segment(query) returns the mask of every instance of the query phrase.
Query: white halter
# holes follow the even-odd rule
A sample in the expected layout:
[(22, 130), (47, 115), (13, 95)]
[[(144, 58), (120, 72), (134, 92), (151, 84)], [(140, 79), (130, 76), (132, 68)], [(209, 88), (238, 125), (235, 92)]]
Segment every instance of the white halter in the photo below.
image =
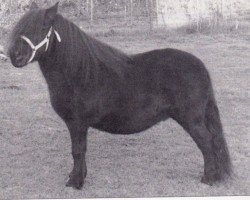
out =
[[(29, 64), (32, 61), (35, 56), (37, 50), (43, 46), (45, 44), (46, 44), (46, 48), (45, 51), (47, 51), (49, 44), (50, 37), (52, 32), (52, 26), (49, 30), (49, 31), (45, 38), (40, 43), (35, 46), (31, 41), (30, 39), (25, 36), (21, 36), (21, 38), (25, 40), (28, 43), (32, 50), (32, 54), (28, 62)], [(58, 41), (61, 42), (61, 38), (57, 31), (55, 29), (54, 32)]]

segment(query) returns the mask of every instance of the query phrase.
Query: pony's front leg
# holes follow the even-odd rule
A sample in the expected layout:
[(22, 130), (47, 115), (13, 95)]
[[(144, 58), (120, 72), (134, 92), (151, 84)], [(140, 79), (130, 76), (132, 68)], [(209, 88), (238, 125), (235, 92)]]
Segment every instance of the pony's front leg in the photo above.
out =
[(67, 181), (66, 186), (71, 187), (78, 189), (79, 189), (83, 186), (84, 180), (87, 174), (87, 169), (86, 164), (85, 157), (87, 146), (87, 129), (89, 129), (85, 125), (75, 121), (66, 122), (67, 125), (70, 133), (72, 145), (72, 154), (74, 162), (74, 165), (72, 170), (69, 176), (69, 180)]

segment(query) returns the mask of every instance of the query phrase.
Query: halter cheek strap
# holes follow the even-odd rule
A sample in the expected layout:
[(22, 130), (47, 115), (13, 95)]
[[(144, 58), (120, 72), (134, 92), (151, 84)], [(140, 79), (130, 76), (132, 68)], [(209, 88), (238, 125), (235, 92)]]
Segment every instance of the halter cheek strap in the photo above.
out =
[[(22, 39), (26, 41), (31, 48), (32, 49), (32, 53), (30, 58), (28, 62), (29, 63), (33, 60), (38, 49), (39, 49), (44, 45), (46, 45), (45, 52), (47, 51), (49, 44), (50, 38), (52, 31), (52, 26), (49, 30), (49, 31), (44, 39), (45, 40), (42, 40), (39, 44), (35, 45), (32, 43), (30, 39), (25, 36), (21, 36)], [(61, 38), (59, 34), (55, 29), (54, 32), (59, 43), (60, 41), (61, 43)]]

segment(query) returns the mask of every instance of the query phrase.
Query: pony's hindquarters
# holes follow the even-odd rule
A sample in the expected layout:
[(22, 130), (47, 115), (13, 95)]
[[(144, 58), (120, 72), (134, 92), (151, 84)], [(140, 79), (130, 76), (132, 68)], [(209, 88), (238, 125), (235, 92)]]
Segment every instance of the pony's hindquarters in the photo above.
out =
[(168, 88), (172, 91), (174, 110), (171, 114), (171, 117), (177, 121), (187, 132), (192, 138), (202, 153), (204, 160), (204, 175), (201, 182), (211, 185), (216, 181), (224, 180), (225, 175), (229, 175), (231, 170), (230, 163), (230, 159), (226, 142), (223, 135), (222, 127), (217, 106), (215, 102), (214, 97), (211, 80), (209, 74), (204, 65), (199, 59), (189, 54), (186, 54), (182, 52), (177, 52), (175, 55), (176, 59), (171, 59), (172, 63), (168, 63), (170, 73), (166, 73), (168, 85), (172, 85), (172, 90), (169, 86)]
[(191, 106), (184, 109), (178, 112), (173, 118), (187, 131), (201, 151), (204, 159), (204, 174), (200, 182), (211, 185), (215, 182), (223, 180), (227, 176), (225, 175), (230, 175), (231, 169), (230, 159), (227, 147), (226, 142), (223, 135), (218, 109), (214, 101), (209, 98), (206, 102), (200, 102), (196, 104), (191, 104), (192, 100), (189, 102)]

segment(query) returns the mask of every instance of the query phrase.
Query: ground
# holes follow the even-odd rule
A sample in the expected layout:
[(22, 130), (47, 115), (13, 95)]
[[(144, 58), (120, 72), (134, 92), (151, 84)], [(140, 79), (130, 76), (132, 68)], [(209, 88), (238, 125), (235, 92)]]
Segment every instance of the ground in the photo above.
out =
[(72, 165), (70, 137), (65, 125), (53, 111), (50, 104), (46, 84), (36, 63), (29, 65), (22, 69), (16, 69), (8, 62), (0, 61), (0, 179), (0, 198), (8, 199), (25, 198), (83, 198), (106, 197), (141, 197), (196, 196), (237, 195), (250, 195), (250, 147), (249, 142), (250, 124), (250, 84), (249, 80), (250, 74), (250, 38), (246, 35), (229, 35), (217, 34), (208, 36), (199, 34), (181, 35), (154, 32), (150, 34), (99, 35), (98, 38), (128, 53), (136, 53), (158, 48), (172, 47), (188, 51), (199, 57), (205, 64), (210, 72), (221, 117), (232, 160), (234, 173), (233, 178), (225, 182), (211, 186), (200, 183), (203, 170), (203, 160), (200, 152), (190, 137), (181, 127), (171, 120), (161, 123), (142, 133), (128, 136), (113, 135), (93, 129), (89, 129), (87, 158), (88, 174), (86, 178), (84, 187), (80, 191), (65, 186)]

